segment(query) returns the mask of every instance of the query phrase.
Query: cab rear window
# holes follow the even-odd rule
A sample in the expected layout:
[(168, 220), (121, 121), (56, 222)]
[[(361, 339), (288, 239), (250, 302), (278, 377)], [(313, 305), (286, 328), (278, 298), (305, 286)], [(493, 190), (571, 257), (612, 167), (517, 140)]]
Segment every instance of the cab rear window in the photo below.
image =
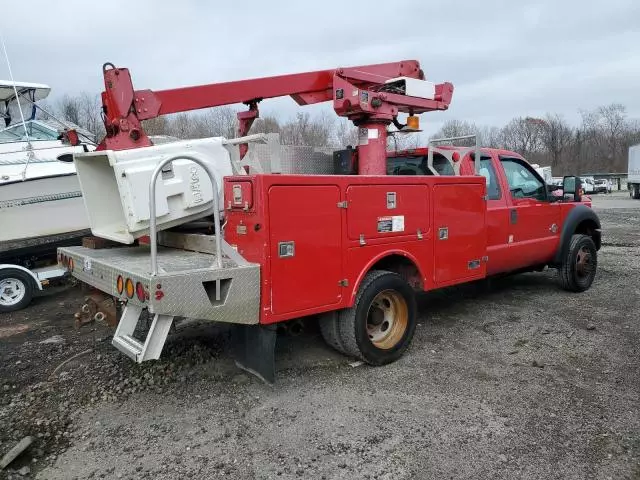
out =
[[(387, 175), (435, 175), (428, 167), (428, 156), (424, 156), (405, 156), (389, 157), (387, 160)], [(440, 153), (433, 153), (433, 168), (438, 175), (455, 175), (453, 167), (448, 159)]]

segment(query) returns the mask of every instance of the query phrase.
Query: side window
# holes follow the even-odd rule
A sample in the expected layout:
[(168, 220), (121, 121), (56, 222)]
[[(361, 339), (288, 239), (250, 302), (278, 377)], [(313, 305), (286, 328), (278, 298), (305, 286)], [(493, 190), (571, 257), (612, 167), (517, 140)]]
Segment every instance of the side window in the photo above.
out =
[[(490, 157), (485, 156), (481, 156), (479, 174), (485, 177), (487, 186), (487, 195), (489, 200), (497, 200), (501, 198), (501, 191), (496, 172)], [(475, 156), (472, 152), (471, 157), (472, 162), (475, 161)]]
[[(445, 156), (439, 153), (435, 152), (433, 155), (433, 169), (440, 175), (445, 175), (452, 176), (456, 174), (451, 163)], [(424, 159), (426, 163), (428, 161), (426, 155)]]
[(511, 193), (513, 198), (531, 198), (539, 200), (546, 200), (547, 197), (545, 184), (540, 180), (522, 160), (514, 158), (505, 157), (501, 157), (500, 160), (505, 172)]

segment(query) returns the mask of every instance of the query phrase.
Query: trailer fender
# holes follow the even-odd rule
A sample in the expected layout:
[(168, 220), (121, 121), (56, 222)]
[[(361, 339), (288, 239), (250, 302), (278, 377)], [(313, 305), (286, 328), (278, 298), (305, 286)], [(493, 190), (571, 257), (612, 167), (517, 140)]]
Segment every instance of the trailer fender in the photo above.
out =
[(391, 271), (399, 274), (404, 277), (411, 286), (416, 290), (426, 290), (427, 279), (419, 264), (415, 256), (404, 250), (395, 249), (385, 251), (372, 258), (360, 272), (354, 283), (354, 285), (348, 305), (349, 307), (353, 306), (360, 286), (365, 276), (372, 270), (382, 270)]
[(597, 251), (601, 246), (601, 224), (599, 218), (593, 210), (585, 205), (577, 205), (570, 211), (565, 219), (561, 234), (559, 246), (553, 260), (553, 264), (560, 264), (567, 254), (571, 240), (572, 235), (579, 233), (587, 234), (591, 236), (596, 246)]
[(30, 270), (24, 267), (18, 265), (12, 264), (0, 264), (0, 271), (11, 268), (11, 269), (15, 269), (23, 271), (29, 275), (33, 280), (35, 284), (39, 290), (43, 290), (41, 283), (37, 276)]

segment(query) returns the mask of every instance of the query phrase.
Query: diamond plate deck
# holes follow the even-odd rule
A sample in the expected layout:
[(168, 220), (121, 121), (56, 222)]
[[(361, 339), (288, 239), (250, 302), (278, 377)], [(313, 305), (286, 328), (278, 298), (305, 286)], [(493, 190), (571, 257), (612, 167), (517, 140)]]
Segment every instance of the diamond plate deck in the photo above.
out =
[[(73, 276), (80, 280), (124, 301), (147, 308), (153, 313), (231, 323), (254, 324), (259, 322), (259, 302), (260, 270), (257, 264), (238, 265), (227, 257), (223, 258), (223, 268), (217, 268), (215, 255), (162, 247), (158, 248), (158, 259), (159, 273), (152, 277), (149, 250), (147, 246), (95, 250), (83, 247), (68, 247), (59, 249), (60, 253), (73, 259), (74, 265)], [(142, 303), (135, 295), (131, 298), (117, 292), (116, 284), (119, 274), (125, 279), (130, 278), (135, 284), (142, 283), (149, 298)], [(224, 283), (222, 300), (217, 301), (212, 296), (212, 289), (218, 279)]]

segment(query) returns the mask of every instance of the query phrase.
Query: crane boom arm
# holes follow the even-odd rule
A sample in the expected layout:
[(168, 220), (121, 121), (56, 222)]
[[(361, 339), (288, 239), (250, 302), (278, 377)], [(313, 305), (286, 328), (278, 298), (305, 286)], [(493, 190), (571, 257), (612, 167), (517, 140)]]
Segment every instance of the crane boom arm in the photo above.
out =
[[(121, 150), (152, 145), (140, 122), (162, 115), (240, 103), (248, 105), (248, 111), (238, 112), (238, 135), (243, 136), (247, 134), (254, 120), (259, 116), (258, 104), (262, 99), (290, 96), (300, 105), (314, 104), (333, 100), (335, 110), (338, 115), (346, 117), (358, 125), (387, 125), (396, 118), (400, 111), (412, 114), (435, 110), (447, 110), (454, 88), (449, 82), (433, 86), (434, 94), (426, 96), (412, 93), (388, 82), (399, 78), (401, 83), (409, 80), (423, 84), (424, 74), (416, 60), (404, 61), (292, 74), (187, 87), (159, 91), (145, 90), (134, 90), (130, 74), (127, 68), (117, 68), (109, 62), (103, 66), (105, 88), (102, 97), (106, 136), (97, 149)], [(241, 146), (241, 156), (246, 152), (246, 146)], [(383, 136), (386, 141), (386, 129)]]

